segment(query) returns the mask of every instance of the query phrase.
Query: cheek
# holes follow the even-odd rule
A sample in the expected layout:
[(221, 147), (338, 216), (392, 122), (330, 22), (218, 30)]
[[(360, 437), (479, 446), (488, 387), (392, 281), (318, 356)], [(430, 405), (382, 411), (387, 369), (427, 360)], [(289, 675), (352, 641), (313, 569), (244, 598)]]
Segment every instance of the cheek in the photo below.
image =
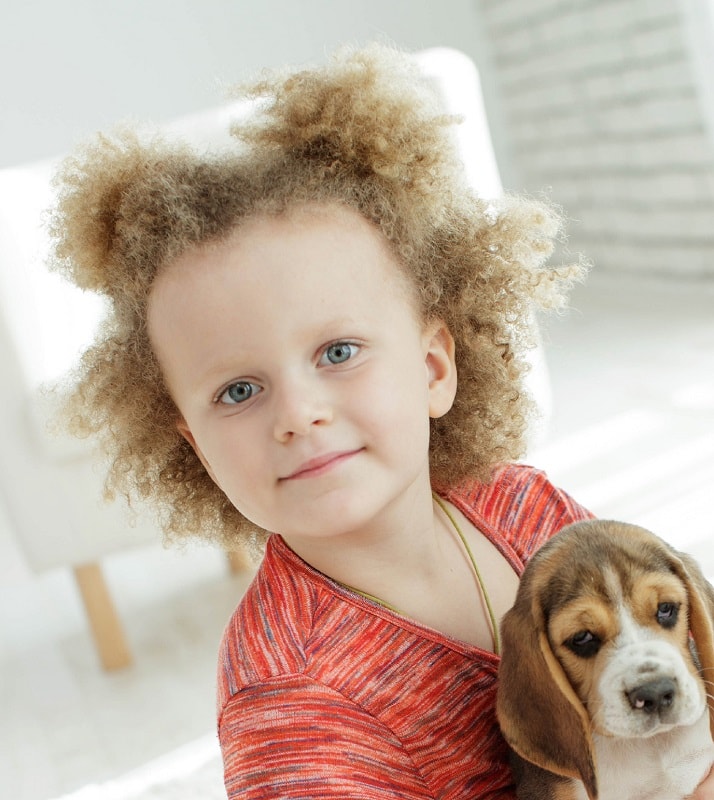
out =
[(251, 483), (253, 478), (264, 470), (264, 458), (265, 448), (256, 441), (250, 426), (243, 426), (240, 431), (227, 424), (218, 428), (210, 427), (203, 429), (199, 426), (193, 429), (195, 440), (194, 448), (207, 471), (216, 484), (232, 499), (231, 494), (237, 486)]
[[(363, 382), (361, 389), (350, 396), (354, 413), (380, 437), (394, 438), (396, 436), (403, 446), (412, 444), (416, 447), (428, 447), (429, 428), (430, 428), (428, 388), (425, 379), (422, 383), (415, 379), (414, 368), (387, 375), (374, 373), (367, 381)], [(425, 370), (423, 366), (421, 371), (425, 376)]]
[(427, 367), (415, 352), (401, 361), (395, 357), (392, 361), (373, 367), (362, 388), (369, 396), (373, 404), (382, 408), (384, 412), (397, 417), (401, 416), (429, 419), (429, 384)]

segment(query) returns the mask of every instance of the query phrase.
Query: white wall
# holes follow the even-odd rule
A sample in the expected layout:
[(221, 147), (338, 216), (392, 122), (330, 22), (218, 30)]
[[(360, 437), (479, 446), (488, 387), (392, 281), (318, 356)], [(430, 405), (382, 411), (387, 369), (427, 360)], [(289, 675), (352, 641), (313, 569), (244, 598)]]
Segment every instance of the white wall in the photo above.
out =
[(537, 193), (547, 189), (571, 218), (571, 249), (586, 251), (599, 269), (687, 277), (714, 277), (714, 94), (711, 73), (714, 39), (708, 0), (250, 0), (1, 0), (0, 19), (0, 168), (63, 153), (95, 131), (128, 117), (160, 121), (221, 103), (225, 86), (268, 65), (319, 60), (337, 44), (384, 37), (413, 50), (443, 44), (464, 50), (479, 67), (495, 152), (505, 188)]
[(514, 168), (526, 190), (537, 193), (547, 187), (575, 222), (570, 228), (572, 248), (585, 251), (599, 269), (690, 278), (714, 276), (714, 174), (712, 69), (714, 37), (708, 0), (477, 0), (487, 34), (496, 57), (494, 67), (507, 130), (511, 133)]
[[(490, 94), (485, 46), (480, 37), (475, 6), (467, 0), (240, 0), (2, 0), (0, 11), (0, 168), (60, 154), (98, 129), (107, 128), (126, 116), (159, 121), (215, 105), (223, 101), (223, 86), (245, 77), (265, 66), (322, 59), (336, 44), (385, 38), (412, 50), (442, 44), (462, 49), (477, 62), (484, 78), (485, 101), (489, 106), (497, 101)], [(498, 109), (489, 108), (492, 130), (498, 130)]]

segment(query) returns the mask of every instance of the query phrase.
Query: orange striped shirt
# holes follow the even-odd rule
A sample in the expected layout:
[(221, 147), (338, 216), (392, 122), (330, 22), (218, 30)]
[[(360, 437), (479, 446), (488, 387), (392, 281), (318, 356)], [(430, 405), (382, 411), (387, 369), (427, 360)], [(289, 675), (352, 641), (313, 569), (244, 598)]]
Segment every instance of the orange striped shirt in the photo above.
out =
[[(332, 800), (401, 798), (408, 800), (515, 798), (506, 753), (494, 714), (498, 657), (404, 618), (345, 589), (311, 568), (287, 547), (278, 535), (269, 540), (262, 565), (227, 627), (220, 650), (218, 677), (218, 725), (228, 797), (246, 799)], [(496, 545), (519, 575), (530, 554), (564, 525), (591, 515), (564, 493), (553, 487), (542, 472), (515, 464), (501, 469), (489, 485), (475, 483), (444, 495)]]

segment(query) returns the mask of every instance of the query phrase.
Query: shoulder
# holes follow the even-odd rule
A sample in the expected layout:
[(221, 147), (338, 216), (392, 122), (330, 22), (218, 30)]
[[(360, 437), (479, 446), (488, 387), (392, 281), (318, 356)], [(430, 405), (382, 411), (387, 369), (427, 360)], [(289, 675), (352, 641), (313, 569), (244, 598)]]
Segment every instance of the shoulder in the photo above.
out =
[(220, 708), (235, 694), (245, 687), (270, 680), (278, 676), (303, 672), (305, 661), (305, 644), (309, 639), (316, 606), (320, 601), (318, 589), (285, 561), (287, 548), (277, 536), (269, 539), (264, 557), (255, 577), (226, 626), (220, 645), (218, 667), (218, 703)]
[(269, 539), (263, 560), (254, 579), (226, 626), (220, 645), (217, 676), (219, 713), (233, 697), (250, 689), (277, 685), (286, 680), (311, 678), (342, 691), (351, 671), (344, 669), (358, 658), (362, 669), (372, 666), (370, 659), (378, 660), (378, 654), (371, 654), (372, 645), (377, 649), (384, 636), (390, 637), (393, 647), (397, 648), (396, 640), (406, 636), (410, 643), (414, 633), (405, 622), (384, 609), (341, 588), (301, 559), (276, 535)]
[(577, 502), (565, 491), (554, 485), (543, 471), (523, 464), (505, 464), (496, 469), (489, 482), (467, 482), (453, 489), (448, 495), (449, 499), (465, 513), (471, 513), (474, 522), (487, 536), (503, 538), (524, 563), (537, 548), (566, 525), (579, 520), (591, 518), (592, 514)]

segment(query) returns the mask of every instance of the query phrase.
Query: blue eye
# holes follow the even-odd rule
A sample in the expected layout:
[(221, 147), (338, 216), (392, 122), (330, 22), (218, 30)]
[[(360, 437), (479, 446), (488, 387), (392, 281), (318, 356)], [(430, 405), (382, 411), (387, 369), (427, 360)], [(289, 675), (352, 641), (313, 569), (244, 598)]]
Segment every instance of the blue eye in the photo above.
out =
[(344, 363), (354, 356), (358, 350), (358, 346), (347, 342), (336, 342), (326, 348), (320, 360), (320, 364), (324, 365), (325, 363), (333, 365)]
[(262, 391), (261, 387), (248, 381), (240, 381), (230, 385), (222, 392), (218, 398), (218, 402), (230, 405), (237, 405), (245, 402)]

